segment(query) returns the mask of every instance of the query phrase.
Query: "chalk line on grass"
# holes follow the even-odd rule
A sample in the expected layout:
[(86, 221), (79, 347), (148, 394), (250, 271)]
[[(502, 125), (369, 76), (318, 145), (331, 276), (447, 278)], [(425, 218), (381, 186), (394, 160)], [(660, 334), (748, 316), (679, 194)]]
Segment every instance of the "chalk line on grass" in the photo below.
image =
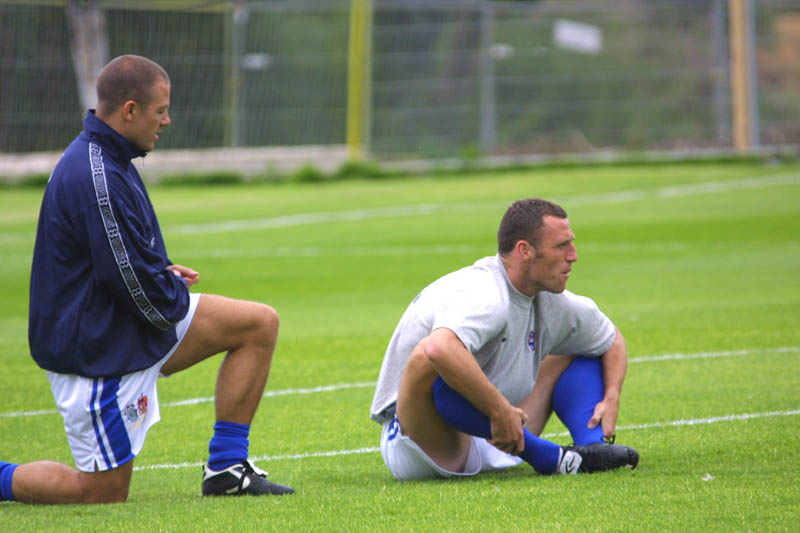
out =
[(312, 224), (346, 221), (356, 221), (379, 218), (414, 216), (429, 214), (437, 210), (437, 206), (432, 204), (421, 204), (417, 205), (393, 206), (371, 209), (362, 209), (334, 212), (325, 212), (298, 214), (247, 220), (236, 220), (174, 226), (169, 229), (170, 233), (186, 235), (191, 234), (217, 233), (248, 230), (293, 227)]
[(427, 255), (434, 254), (440, 255), (459, 254), (473, 254), (487, 251), (487, 247), (479, 245), (456, 245), (435, 244), (431, 245), (405, 246), (349, 247), (326, 248), (320, 247), (282, 247), (234, 249), (217, 248), (213, 249), (179, 250), (172, 255), (184, 257), (223, 259), (244, 259), (272, 257), (308, 258), (315, 258), (325, 256), (345, 257), (350, 256), (371, 256)]
[(772, 352), (783, 353), (797, 352), (800, 351), (800, 347), (781, 347), (775, 348), (752, 350), (721, 351), (713, 352), (703, 352), (686, 354), (682, 353), (648, 356), (629, 358), (629, 363), (652, 362), (668, 360), (708, 358), (720, 357), (741, 356)]
[[(640, 363), (672, 360), (744, 356), (762, 353), (785, 353), (800, 352), (800, 347), (778, 347), (770, 348), (745, 350), (670, 354), (638, 357), (629, 358), (629, 363)], [(306, 388), (294, 388), (271, 391), (265, 391), (262, 397), (273, 397), (289, 395), (304, 395), (324, 392), (375, 387), (376, 381), (365, 382), (344, 383)], [(215, 398), (210, 396), (160, 403), (160, 407), (170, 407), (203, 404), (213, 402)], [(57, 410), (50, 409), (46, 410), (24, 411), (0, 413), (0, 418), (26, 417), (57, 414)]]
[[(262, 397), (270, 397), (299, 394), (309, 394), (346, 389), (352, 389), (370, 387), (374, 387), (377, 382), (357, 382), (355, 383), (346, 383), (308, 388), (285, 389), (274, 391), (265, 391)], [(172, 406), (193, 405), (203, 403), (213, 402), (215, 397), (203, 397), (165, 403), (161, 406)]]

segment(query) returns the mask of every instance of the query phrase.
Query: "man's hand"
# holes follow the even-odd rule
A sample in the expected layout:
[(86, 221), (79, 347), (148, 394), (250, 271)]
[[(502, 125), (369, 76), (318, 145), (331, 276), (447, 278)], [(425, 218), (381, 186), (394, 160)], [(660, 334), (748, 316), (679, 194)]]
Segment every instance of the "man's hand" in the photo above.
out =
[(527, 415), (522, 409), (513, 406), (509, 404), (507, 409), (503, 411), (500, 416), (490, 417), (492, 438), (489, 442), (503, 452), (513, 455), (517, 455), (524, 450), (524, 441), (523, 426), (527, 420)]
[(195, 284), (199, 282), (199, 273), (190, 268), (180, 265), (175, 264), (167, 266), (167, 269), (173, 272), (177, 276), (182, 278), (186, 284), (190, 287)]
[(619, 409), (619, 398), (607, 397), (596, 405), (592, 416), (587, 423), (587, 428), (591, 429), (601, 424), (604, 436), (607, 440), (611, 440), (615, 434), (616, 425)]

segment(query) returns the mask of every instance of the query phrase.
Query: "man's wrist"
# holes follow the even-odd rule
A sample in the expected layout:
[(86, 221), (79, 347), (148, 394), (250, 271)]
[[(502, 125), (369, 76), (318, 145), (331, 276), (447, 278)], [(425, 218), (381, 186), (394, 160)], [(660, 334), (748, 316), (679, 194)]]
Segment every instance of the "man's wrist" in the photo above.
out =
[(616, 390), (610, 390), (605, 392), (602, 402), (607, 403), (612, 403), (619, 404), (620, 398), (620, 392)]

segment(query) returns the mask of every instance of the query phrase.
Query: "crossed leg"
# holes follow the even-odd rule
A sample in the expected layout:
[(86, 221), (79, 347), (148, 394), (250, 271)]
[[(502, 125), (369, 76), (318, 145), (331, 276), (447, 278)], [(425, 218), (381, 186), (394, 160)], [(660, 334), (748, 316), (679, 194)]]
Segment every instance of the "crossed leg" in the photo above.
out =
[(472, 437), (456, 429), (445, 421), (439, 413), (434, 402), (432, 386), (438, 375), (424, 351), (424, 347), (421, 343), (413, 349), (408, 361), (399, 386), (396, 407), (397, 417), (402, 433), (410, 438), (437, 464), (444, 469), (454, 472), (462, 471), (468, 458)]

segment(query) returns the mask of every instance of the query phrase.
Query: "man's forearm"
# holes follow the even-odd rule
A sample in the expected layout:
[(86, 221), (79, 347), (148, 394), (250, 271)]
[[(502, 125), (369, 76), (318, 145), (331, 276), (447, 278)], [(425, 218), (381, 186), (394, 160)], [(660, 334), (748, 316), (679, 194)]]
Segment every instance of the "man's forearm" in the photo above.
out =
[(616, 331), (616, 338), (608, 352), (602, 356), (602, 361), (604, 381), (604, 401), (611, 400), (618, 403), (620, 396), (624, 379), (627, 371), (627, 353), (625, 340), (618, 328)]
[(437, 372), (448, 385), (463, 396), (479, 410), (491, 418), (508, 407), (508, 402), (492, 384), (480, 368), (474, 357), (450, 330), (444, 328), (433, 331), (426, 344), (426, 354)]

